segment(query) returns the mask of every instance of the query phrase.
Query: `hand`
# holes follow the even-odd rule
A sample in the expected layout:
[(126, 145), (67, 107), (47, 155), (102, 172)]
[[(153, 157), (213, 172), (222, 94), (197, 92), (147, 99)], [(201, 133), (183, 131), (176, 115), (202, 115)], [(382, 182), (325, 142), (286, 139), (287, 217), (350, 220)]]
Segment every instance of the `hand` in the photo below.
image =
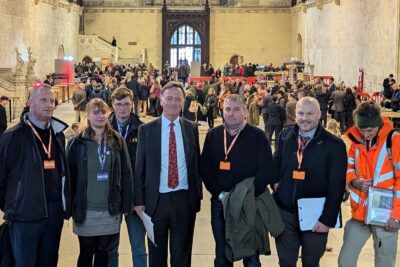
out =
[(368, 189), (371, 185), (372, 187), (372, 180), (367, 180), (362, 178), (358, 178), (354, 180), (352, 180), (351, 185), (357, 189), (365, 193), (368, 193)]
[(135, 206), (134, 209), (138, 216), (141, 218), (143, 217), (143, 213), (145, 210), (145, 206), (143, 205), (139, 205), (141, 206)]
[(331, 228), (318, 221), (317, 222), (312, 230), (312, 232), (320, 233), (324, 233), (329, 232), (330, 229)]
[(394, 232), (399, 230), (400, 228), (400, 222), (395, 221), (391, 219), (389, 219), (385, 225), (385, 230), (390, 232)]

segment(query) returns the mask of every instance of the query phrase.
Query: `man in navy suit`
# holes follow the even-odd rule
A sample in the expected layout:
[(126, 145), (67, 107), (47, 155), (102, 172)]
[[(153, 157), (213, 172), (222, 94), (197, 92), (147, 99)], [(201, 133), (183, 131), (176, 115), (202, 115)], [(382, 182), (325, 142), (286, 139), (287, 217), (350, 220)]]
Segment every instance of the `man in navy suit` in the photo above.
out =
[(180, 83), (170, 82), (164, 86), (161, 92), (161, 105), (164, 109), (161, 117), (147, 124), (140, 126), (138, 134), (138, 140), (136, 164), (134, 178), (134, 197), (135, 211), (142, 217), (144, 212), (150, 216), (154, 225), (155, 245), (149, 240), (149, 267), (167, 267), (168, 251), (168, 235), (171, 255), (171, 267), (190, 267), (191, 251), (196, 213), (200, 210), (200, 201), (202, 197), (202, 187), (199, 172), (199, 158), (200, 154), (197, 124), (179, 117), (184, 101), (183, 87)]

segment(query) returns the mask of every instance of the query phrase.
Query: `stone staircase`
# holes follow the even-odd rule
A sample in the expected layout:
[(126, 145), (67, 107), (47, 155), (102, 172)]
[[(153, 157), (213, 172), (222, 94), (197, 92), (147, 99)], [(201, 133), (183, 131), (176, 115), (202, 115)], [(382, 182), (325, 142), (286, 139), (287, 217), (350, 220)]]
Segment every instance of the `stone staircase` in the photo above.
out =
[(112, 46), (110, 42), (101, 37), (97, 35), (79, 35), (78, 37), (79, 51), (78, 56), (79, 60), (83, 59), (86, 55), (92, 58), (107, 58), (114, 62), (118, 62), (119, 58), (119, 52), (120, 48)]

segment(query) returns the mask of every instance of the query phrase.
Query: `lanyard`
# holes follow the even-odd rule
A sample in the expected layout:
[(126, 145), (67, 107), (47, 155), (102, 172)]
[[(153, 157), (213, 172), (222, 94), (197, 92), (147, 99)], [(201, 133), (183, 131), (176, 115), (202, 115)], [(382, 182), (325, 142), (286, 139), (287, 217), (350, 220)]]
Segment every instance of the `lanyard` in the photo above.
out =
[(303, 148), (302, 143), (300, 139), (300, 135), (298, 138), (298, 147), (297, 154), (298, 166), (298, 170), (302, 169), (301, 168), (302, 161), (303, 157), (303, 152), (306, 146), (310, 140), (307, 141), (306, 144), (305, 143)]
[(104, 138), (102, 138), (101, 143), (102, 144), (98, 144), (98, 154), (99, 162), (101, 167), (101, 171), (104, 172), (104, 167), (106, 159), (106, 155), (107, 145)]
[(29, 120), (27, 120), (27, 124), (30, 126), (36, 137), (41, 143), (45, 153), (47, 154), (49, 160), (51, 157), (51, 151), (52, 137), (51, 130), (49, 127), (49, 139), (48, 148), (46, 148), (46, 147), (40, 136)]
[(228, 156), (235, 143), (241, 132), (241, 129), (239, 132), (235, 137), (230, 145), (228, 149), (227, 148), (227, 132), (225, 128), (224, 130), (224, 145), (225, 157), (225, 161), (227, 161)]
[[(128, 134), (129, 126), (131, 125), (127, 124), (125, 131), (125, 132), (124, 136), (123, 136), (126, 141), (126, 139)], [(118, 128), (119, 133), (122, 135), (123, 131), (123, 127), (117, 122)]]

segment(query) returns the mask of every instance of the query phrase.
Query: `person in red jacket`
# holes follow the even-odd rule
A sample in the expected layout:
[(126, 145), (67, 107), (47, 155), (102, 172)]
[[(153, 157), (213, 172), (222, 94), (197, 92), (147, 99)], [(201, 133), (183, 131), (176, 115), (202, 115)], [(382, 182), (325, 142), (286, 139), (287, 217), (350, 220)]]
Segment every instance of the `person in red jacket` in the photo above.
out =
[[(352, 217), (346, 224), (344, 231), (344, 243), (341, 249), (339, 257), (339, 267), (353, 267), (357, 266), (358, 257), (363, 247), (372, 234), (373, 235), (375, 255), (375, 266), (382, 267), (394, 267), (395, 265), (397, 250), (398, 231), (400, 224), (400, 134), (395, 132), (391, 138), (392, 142), (392, 161), (388, 156), (388, 149), (386, 145), (389, 133), (393, 130), (393, 125), (389, 120), (381, 117), (379, 105), (371, 101), (368, 101), (361, 104), (355, 111), (355, 121), (356, 125), (349, 129), (346, 134), (351, 141), (351, 145), (348, 155), (348, 162), (346, 179), (350, 192), (350, 202)], [(367, 202), (369, 191), (371, 187), (375, 187), (393, 190), (393, 203), (390, 217), (384, 226), (372, 225), (364, 223), (367, 213), (368, 206)]]

